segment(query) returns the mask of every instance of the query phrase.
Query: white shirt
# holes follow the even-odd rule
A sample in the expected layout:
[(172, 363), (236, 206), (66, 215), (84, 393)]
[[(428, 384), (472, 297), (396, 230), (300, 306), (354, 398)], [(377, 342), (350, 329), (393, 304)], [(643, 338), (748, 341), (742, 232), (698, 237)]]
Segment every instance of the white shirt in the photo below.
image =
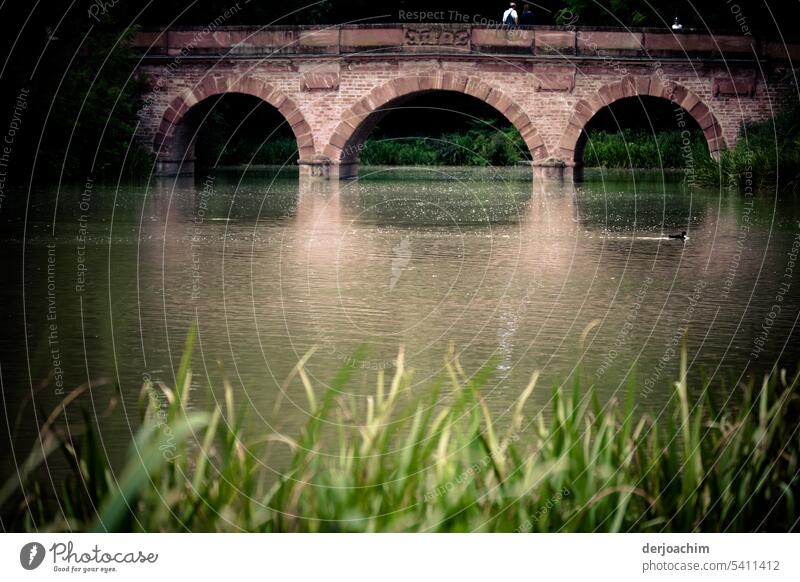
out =
[(510, 15), (511, 15), (515, 23), (517, 22), (517, 13), (515, 9), (513, 8), (509, 8), (504, 12), (502, 20), (502, 23), (505, 24), (509, 16)]

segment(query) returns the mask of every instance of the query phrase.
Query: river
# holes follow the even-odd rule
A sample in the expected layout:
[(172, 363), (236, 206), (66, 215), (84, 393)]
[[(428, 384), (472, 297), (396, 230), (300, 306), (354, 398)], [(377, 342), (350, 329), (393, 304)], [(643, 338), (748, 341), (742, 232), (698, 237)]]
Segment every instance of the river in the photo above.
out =
[[(360, 395), (372, 393), (379, 370), (391, 375), (400, 345), (414, 374), (409, 391), (422, 395), (441, 374), (444, 357), (451, 345), (468, 374), (488, 365), (494, 371), (483, 393), (490, 407), (500, 415), (515, 401), (535, 369), (543, 374), (529, 406), (531, 414), (546, 408), (553, 383), (570, 383), (578, 371), (597, 386), (601, 400), (622, 396), (630, 374), (636, 374), (638, 410), (658, 417), (673, 394), (679, 367), (678, 346), (686, 334), (692, 379), (705, 369), (721, 401), (735, 406), (741, 376), (766, 372), (776, 360), (794, 368), (798, 352), (797, 248), (800, 243), (800, 206), (794, 197), (685, 188), (678, 174), (588, 172), (582, 184), (532, 180), (525, 169), (439, 168), (404, 170), (361, 168), (361, 180), (348, 182), (301, 180), (264, 169), (119, 186), (92, 183), (33, 188), (7, 199), (3, 239), (3, 332), (0, 341), (4, 404), (17, 445), (31, 442), (36, 433), (31, 394), (39, 411), (49, 413), (70, 389), (90, 380), (93, 387), (73, 404), (98, 416), (105, 447), (114, 455), (127, 447), (138, 420), (140, 387), (146, 378), (172, 386), (189, 325), (196, 320), (200, 338), (194, 354), (191, 408), (206, 409), (222, 394), (222, 377), (228, 377), (249, 415), (248, 431), (265, 434), (277, 430), (293, 434), (309, 415), (301, 383), (283, 384), (297, 360), (314, 349), (306, 368), (320, 391), (345, 364), (357, 367), (348, 390)], [(665, 238), (685, 230), (686, 241)], [(360, 345), (363, 359), (351, 359)]]

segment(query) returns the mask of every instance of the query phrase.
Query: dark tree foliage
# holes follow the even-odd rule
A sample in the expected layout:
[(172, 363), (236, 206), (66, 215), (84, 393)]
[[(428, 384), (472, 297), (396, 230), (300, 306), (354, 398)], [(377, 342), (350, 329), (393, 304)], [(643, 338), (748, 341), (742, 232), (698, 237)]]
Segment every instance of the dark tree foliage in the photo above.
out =
[(147, 85), (135, 75), (136, 62), (127, 46), (127, 39), (138, 30), (120, 13), (110, 10), (104, 18), (95, 20), (87, 16), (87, 1), (66, 12), (63, 5), (56, 9), (53, 5), (26, 11), (21, 3), (0, 10), (0, 19), (5, 65), (2, 71), (1, 113), (4, 119), (10, 119), (21, 91), (27, 91), (26, 105), (13, 147), (9, 180), (24, 183), (32, 178), (78, 178), (82, 180), (89, 176), (115, 177), (121, 172), (127, 175), (149, 162), (142, 149), (132, 143), (141, 97)]
[[(678, 15), (685, 26), (713, 30), (739, 30), (743, 17), (752, 31), (772, 35), (779, 31), (791, 37), (797, 37), (795, 30), (800, 4), (797, 0), (676, 0), (670, 2), (657, 2), (653, 0), (539, 0), (530, 2), (537, 24), (552, 25), (559, 23), (559, 12), (566, 10), (579, 17), (578, 26), (642, 26), (665, 27)], [(482, 19), (499, 20), (508, 2), (479, 0), (396, 0), (392, 2), (378, 2), (363, 0), (271, 0), (267, 2), (239, 0), (240, 9), (232, 19), (232, 24), (321, 24), (355, 22), (399, 22), (408, 18), (408, 12), (440, 12), (428, 21), (465, 19), (469, 22)], [(195, 2), (165, 0), (146, 10), (139, 21), (146, 24), (160, 25), (174, 21), (180, 24), (204, 24), (236, 3), (231, 0), (199, 0)], [(525, 0), (516, 0), (520, 8)]]

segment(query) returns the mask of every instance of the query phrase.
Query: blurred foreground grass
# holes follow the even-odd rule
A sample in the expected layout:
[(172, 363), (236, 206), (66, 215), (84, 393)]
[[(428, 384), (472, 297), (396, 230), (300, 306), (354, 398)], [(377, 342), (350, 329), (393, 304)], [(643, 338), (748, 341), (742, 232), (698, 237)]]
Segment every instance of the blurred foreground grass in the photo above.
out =
[[(781, 371), (737, 387), (745, 393), (735, 412), (716, 407), (707, 383), (693, 391), (687, 384), (685, 349), (671, 407), (658, 422), (635, 410), (636, 380), (632, 380), (624, 403), (600, 405), (591, 387), (577, 379), (571, 387), (554, 387), (551, 400), (552, 415), (525, 418), (526, 401), (537, 387), (537, 373), (499, 426), (479, 393), (492, 373), (488, 367), (468, 378), (456, 360), (447, 357), (441, 379), (431, 384), (425, 398), (408, 397), (409, 376), (400, 351), (392, 379), (377, 372), (374, 394), (364, 401), (346, 394), (352, 368), (343, 368), (324, 393), (312, 384), (301, 360), (286, 383), (299, 382), (305, 390), (310, 419), (298, 435), (269, 434), (252, 440), (245, 437), (246, 415), (236, 405), (232, 386), (225, 385), (224, 403), (208, 412), (189, 412), (190, 360), (195, 336), (190, 333), (175, 389), (146, 384), (141, 391), (142, 421), (123, 470), (116, 473), (109, 466), (93, 421), (87, 415), (82, 437), (66, 439), (48, 421), (32, 454), (0, 492), (6, 529), (97, 531), (580, 531), (793, 531), (798, 529), (797, 496), (800, 447), (798, 377), (789, 378)], [(58, 505), (42, 501), (36, 481), (42, 459), (61, 450), (73, 469)], [(264, 461), (274, 447), (291, 448), (291, 466), (278, 477)]]

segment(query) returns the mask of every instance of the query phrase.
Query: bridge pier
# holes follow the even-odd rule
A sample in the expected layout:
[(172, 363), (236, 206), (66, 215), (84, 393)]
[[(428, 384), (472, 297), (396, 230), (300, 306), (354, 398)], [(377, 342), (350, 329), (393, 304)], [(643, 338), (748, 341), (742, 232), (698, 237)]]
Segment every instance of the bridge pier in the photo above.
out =
[[(317, 178), (334, 181), (356, 178), (358, 174), (358, 162), (333, 162), (327, 156), (321, 155), (313, 158), (298, 161), (300, 178)], [(566, 180), (580, 179), (583, 175), (582, 166), (558, 160), (550, 159), (536, 162), (531, 165), (533, 178), (538, 181), (555, 181), (562, 182)]]
[(534, 162), (532, 165), (533, 171), (533, 177), (534, 181), (560, 182), (576, 180), (580, 180), (583, 174), (582, 170), (582, 166), (565, 162), (561, 160), (548, 159), (543, 161)]
[(309, 177), (330, 178), (332, 162), (327, 156), (317, 155), (309, 159), (298, 159), (299, 173), (300, 177)]
[(155, 171), (155, 176), (160, 177), (187, 176), (195, 175), (195, 159), (189, 159), (169, 160), (158, 158), (156, 162)]
[(310, 159), (300, 159), (298, 162), (301, 177), (317, 177), (334, 180), (353, 178), (357, 176), (358, 162), (335, 162), (325, 155), (317, 155)]

